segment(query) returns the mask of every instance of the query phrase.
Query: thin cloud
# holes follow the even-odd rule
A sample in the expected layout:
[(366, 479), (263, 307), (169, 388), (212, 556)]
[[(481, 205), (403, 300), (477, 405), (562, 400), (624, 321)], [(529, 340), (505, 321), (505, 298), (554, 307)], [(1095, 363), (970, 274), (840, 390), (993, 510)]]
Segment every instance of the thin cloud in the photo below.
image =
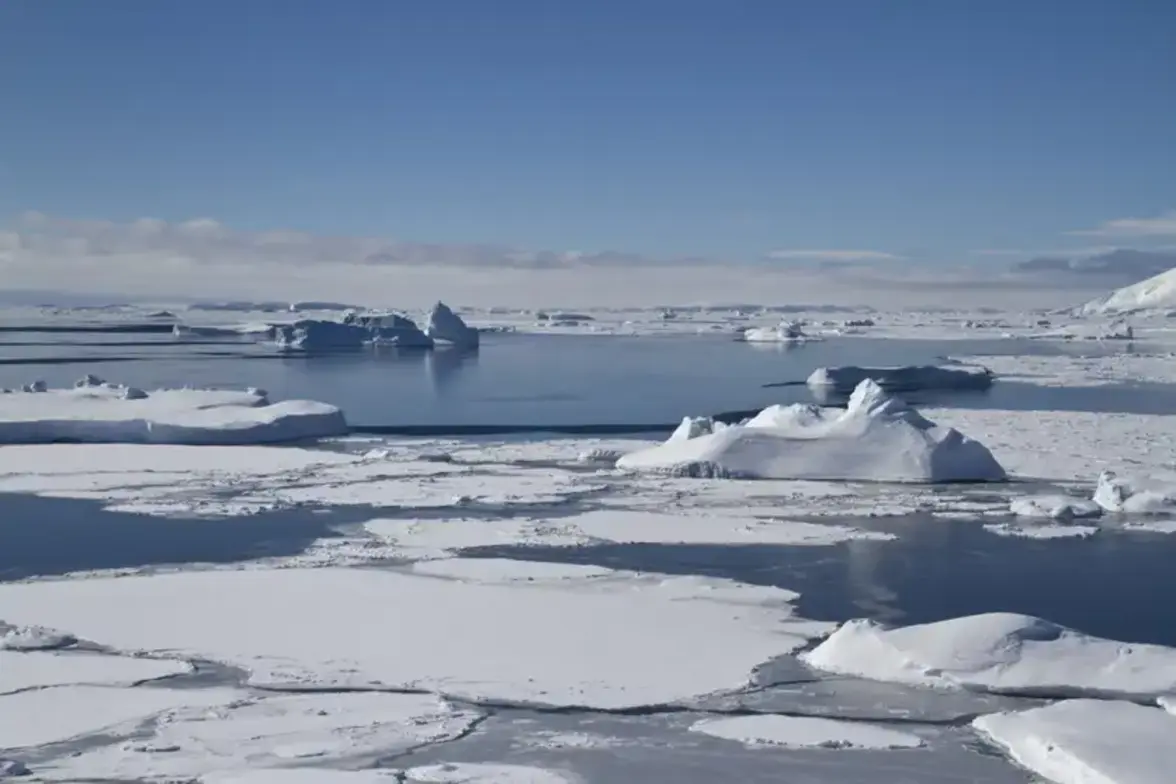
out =
[(1151, 237), (1176, 237), (1176, 209), (1165, 212), (1155, 217), (1147, 218), (1128, 217), (1108, 221), (1093, 229), (1073, 231), (1068, 233), (1075, 236), (1126, 237), (1144, 238)]
[(770, 260), (791, 261), (819, 261), (844, 263), (878, 261), (902, 261), (904, 257), (888, 252), (873, 250), (834, 249), (779, 249), (771, 251), (766, 255)]

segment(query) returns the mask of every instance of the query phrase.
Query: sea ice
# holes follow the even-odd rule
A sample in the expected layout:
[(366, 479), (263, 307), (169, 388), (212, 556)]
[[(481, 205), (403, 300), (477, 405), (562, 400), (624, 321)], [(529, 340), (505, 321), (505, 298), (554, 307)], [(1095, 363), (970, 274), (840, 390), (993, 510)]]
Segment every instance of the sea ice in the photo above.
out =
[(865, 618), (847, 622), (820, 645), (800, 657), (809, 665), (830, 672), (910, 685), (984, 690), (995, 693), (1058, 696), (1151, 697), (1176, 690), (1176, 649), (1155, 645), (1127, 643), (1090, 636), (1034, 617), (1007, 613), (988, 613), (921, 625), (889, 629)]
[(1176, 769), (1176, 719), (1161, 710), (1128, 702), (1074, 699), (1024, 711), (984, 715), (973, 720), (973, 727), (1025, 768), (1057, 784), (1170, 784)]
[(750, 747), (767, 746), (793, 748), (856, 749), (909, 749), (923, 747), (924, 741), (916, 735), (862, 722), (853, 722), (814, 717), (804, 717), (768, 714), (704, 720), (691, 725), (691, 731), (738, 742)]
[(1010, 503), (1010, 512), (1018, 517), (1069, 520), (1097, 517), (1102, 514), (1102, 507), (1093, 501), (1062, 494), (1045, 494), (1015, 498)]
[(431, 695), (368, 693), (283, 695), (257, 699), (244, 692), (230, 693), (231, 698), (219, 704), (169, 710), (152, 729), (151, 735), (121, 744), (103, 746), (61, 759), (39, 774), (49, 778), (73, 780), (80, 778), (122, 780), (191, 780), (216, 771), (238, 771), (251, 768), (275, 768), (306, 760), (317, 764), (345, 762), (350, 764), (398, 754), (423, 745), (450, 741), (468, 731), (481, 714), (474, 711), (457, 709)]
[(989, 388), (992, 384), (994, 377), (991, 371), (982, 366), (955, 365), (945, 366), (927, 365), (922, 366), (872, 367), (847, 366), (818, 368), (808, 377), (806, 384), (811, 388), (838, 394), (848, 394), (864, 381), (870, 379), (888, 391), (940, 390), (980, 390)]
[[(0, 620), (0, 651), (37, 651), (57, 649), (72, 645), (78, 641), (71, 635), (42, 627), (34, 626), (21, 626), (15, 627), (7, 626)], [(3, 673), (0, 673), (0, 683), (3, 683)]]
[(425, 330), (425, 334), (435, 341), (446, 342), (460, 348), (477, 348), (479, 344), (479, 334), (477, 330), (468, 326), (457, 314), (442, 302), (437, 302), (428, 315)]
[(198, 572), (0, 585), (0, 605), (11, 623), (43, 623), (121, 650), (156, 651), (221, 661), (250, 670), (254, 684), (425, 689), (472, 699), (615, 708), (667, 703), (747, 685), (756, 666), (797, 649), (829, 626), (792, 617), (791, 592), (703, 578), (673, 578), (617, 572), (616, 578), (487, 584), (368, 569), (325, 568)]
[(343, 321), (304, 319), (291, 324), (275, 326), (275, 341), (280, 349), (291, 351), (311, 352), (359, 349), (367, 345), (375, 344), (395, 346), (403, 348), (433, 348), (434, 342), (411, 319), (397, 314), (377, 315), (357, 315), (349, 312)]
[(198, 784), (404, 784), (399, 771), (389, 769), (372, 769), (356, 771), (309, 768), (281, 768), (212, 772), (199, 777)]
[(523, 561), (493, 558), (443, 558), (414, 563), (411, 570), (417, 574), (481, 583), (496, 584), (519, 582), (555, 582), (615, 577), (617, 572), (609, 568), (589, 565)]
[(162, 389), (143, 396), (128, 394), (129, 389), (112, 386), (86, 386), (0, 396), (0, 444), (82, 442), (225, 445), (268, 443), (340, 435), (348, 430), (340, 409), (320, 402), (294, 400), (270, 404), (264, 397), (240, 391), (183, 389)]
[(581, 778), (572, 774), (527, 766), (500, 764), (474, 763), (444, 763), (442, 764), (414, 767), (404, 771), (404, 780), (406, 784), (580, 784)]
[(1107, 512), (1133, 514), (1161, 514), (1176, 511), (1176, 477), (1168, 476), (1151, 476), (1121, 477), (1112, 471), (1104, 471), (1099, 475), (1093, 501)]
[(617, 468), (694, 476), (911, 482), (1004, 481), (1006, 473), (985, 446), (950, 428), (936, 426), (897, 398), (887, 395), (878, 384), (868, 379), (857, 385), (845, 411), (833, 414), (814, 406), (799, 405), (769, 407), (747, 422), (706, 435), (666, 443), (621, 457)]
[(1041, 540), (1071, 538), (1086, 538), (1097, 534), (1100, 530), (1097, 526), (1062, 524), (1036, 523), (1032, 524), (987, 524), (983, 526), (986, 531), (1001, 536)]
[(21, 652), (0, 650), (0, 694), (14, 693), (23, 690), (65, 685), (130, 685), (191, 672), (192, 668), (188, 662), (178, 660), (148, 659), (77, 651), (61, 652)]

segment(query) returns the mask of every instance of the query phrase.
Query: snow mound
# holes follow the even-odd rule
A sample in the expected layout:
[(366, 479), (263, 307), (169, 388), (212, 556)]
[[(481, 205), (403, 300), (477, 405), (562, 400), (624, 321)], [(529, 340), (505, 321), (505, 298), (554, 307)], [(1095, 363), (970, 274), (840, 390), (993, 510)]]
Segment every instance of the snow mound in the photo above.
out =
[(806, 382), (808, 386), (840, 393), (847, 393), (869, 378), (884, 389), (895, 391), (901, 390), (905, 391), (933, 389), (938, 390), (970, 390), (987, 389), (992, 385), (994, 376), (991, 371), (984, 367), (963, 365), (949, 366), (927, 365), (923, 366), (873, 367), (848, 366), (819, 368), (810, 375)]
[(1061, 784), (1170, 784), (1176, 766), (1176, 719), (1158, 709), (1125, 702), (1076, 699), (1019, 712), (984, 715), (974, 720), (973, 727), (1002, 749), (1020, 765), (1049, 780)]
[(736, 741), (752, 747), (763, 746), (794, 748), (858, 749), (884, 750), (921, 747), (925, 744), (918, 736), (870, 724), (822, 718), (778, 715), (759, 715), (703, 720), (689, 727), (691, 731), (723, 739)]
[(799, 323), (785, 321), (774, 327), (763, 328), (757, 327), (745, 328), (740, 334), (739, 339), (745, 342), (762, 343), (778, 343), (801, 342), (814, 339), (803, 331)]
[(1114, 313), (1124, 313), (1145, 310), (1176, 308), (1176, 267), (1132, 285), (1115, 290), (1100, 298), (1089, 301), (1077, 308), (1076, 312), (1083, 315)]
[(1034, 617), (1008, 613), (990, 613), (952, 619), (934, 623), (889, 629), (865, 618), (847, 622), (816, 648), (800, 657), (810, 665), (829, 672), (909, 685), (969, 689), (994, 693), (1051, 696), (1091, 696), (1125, 698), (1153, 697), (1176, 690), (1176, 649), (1155, 645), (1127, 643), (1090, 636)]
[(425, 333), (428, 337), (436, 341), (446, 342), (461, 348), (477, 348), (479, 344), (479, 334), (477, 330), (468, 326), (456, 313), (439, 300), (429, 313), (426, 324)]
[(181, 389), (160, 389), (149, 394), (137, 389), (105, 385), (46, 390), (42, 392), (18, 392), (0, 397), (0, 444), (70, 442), (235, 445), (280, 442), (346, 434), (348, 428), (342, 412), (336, 407), (313, 401), (287, 401), (271, 404), (264, 396), (240, 391)]
[(1121, 477), (1112, 471), (1104, 471), (1099, 476), (1093, 499), (1096, 504), (1108, 512), (1132, 514), (1161, 514), (1176, 511), (1176, 477), (1153, 476), (1149, 477)]
[(433, 348), (434, 340), (420, 330), (413, 320), (397, 314), (376, 314), (364, 315), (348, 312), (341, 321), (303, 319), (287, 325), (275, 326), (275, 341), (281, 350), (309, 352), (322, 351), (352, 350), (375, 344), (412, 348)]
[(1089, 518), (1101, 516), (1103, 510), (1099, 503), (1062, 494), (1046, 494), (1012, 499), (1009, 512), (1020, 517), (1061, 520), (1068, 520)]
[(774, 479), (849, 480), (909, 482), (1004, 481), (1007, 474), (985, 446), (950, 428), (937, 426), (898, 399), (887, 395), (877, 383), (867, 379), (856, 387), (845, 411), (833, 413), (811, 405), (772, 406), (743, 424), (726, 427), (685, 439), (682, 431), (694, 429), (684, 422), (670, 439), (660, 445), (628, 454), (617, 460), (617, 468), (679, 475)]

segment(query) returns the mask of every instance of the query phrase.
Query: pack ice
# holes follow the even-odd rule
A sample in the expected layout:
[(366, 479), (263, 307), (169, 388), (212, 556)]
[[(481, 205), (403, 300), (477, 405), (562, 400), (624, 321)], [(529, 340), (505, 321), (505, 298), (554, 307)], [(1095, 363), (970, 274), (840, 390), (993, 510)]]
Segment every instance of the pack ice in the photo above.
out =
[(49, 389), (40, 381), (26, 386), (30, 390), (0, 394), (0, 443), (15, 444), (73, 442), (232, 445), (268, 443), (341, 435), (348, 431), (343, 413), (334, 406), (314, 401), (296, 400), (271, 403), (262, 390), (161, 389), (149, 393), (132, 387), (118, 387), (89, 376), (72, 389)]
[(892, 629), (870, 620), (859, 619), (847, 622), (817, 647), (801, 656), (809, 665), (833, 673), (916, 686), (959, 688), (996, 693), (1050, 696), (1091, 696), (1133, 699), (1154, 697), (1176, 690), (1176, 649), (1158, 645), (1126, 643), (1092, 636), (1035, 617), (1009, 613), (990, 613)]
[(951, 428), (937, 426), (900, 400), (887, 394), (875, 381), (867, 379), (856, 386), (845, 411), (834, 413), (813, 405), (771, 406), (743, 424), (718, 428), (693, 420), (686, 420), (666, 443), (622, 456), (617, 462), (618, 468), (695, 476), (772, 479), (851, 480), (907, 482), (1003, 481), (1007, 478), (1003, 468), (984, 445)]

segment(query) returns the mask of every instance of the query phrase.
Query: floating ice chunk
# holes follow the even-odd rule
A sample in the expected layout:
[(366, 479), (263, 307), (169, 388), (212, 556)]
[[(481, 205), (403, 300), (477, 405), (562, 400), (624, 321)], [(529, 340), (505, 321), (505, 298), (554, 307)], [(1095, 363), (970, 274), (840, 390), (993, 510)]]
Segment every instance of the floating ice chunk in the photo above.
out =
[(412, 320), (396, 314), (378, 315), (363, 315), (350, 314), (341, 322), (324, 320), (304, 319), (290, 324), (275, 327), (275, 341), (280, 349), (291, 351), (313, 352), (358, 349), (371, 344), (391, 345), (406, 348), (433, 348), (433, 340), (422, 332)]
[(759, 327), (745, 328), (740, 334), (739, 339), (746, 342), (767, 343), (778, 343), (801, 342), (814, 339), (805, 333), (799, 323), (785, 321), (774, 327), (763, 328)]
[(792, 652), (829, 627), (792, 616), (792, 592), (719, 580), (678, 578), (618, 572), (612, 578), (492, 584), (443, 579), (382, 570), (329, 568), (192, 572), (84, 580), (0, 584), (0, 606), (11, 623), (40, 622), (122, 650), (156, 651), (220, 661), (249, 669), (253, 684), (350, 688), (370, 687), (426, 689), (472, 699), (615, 708), (668, 703), (747, 685), (756, 666)]
[(1006, 473), (986, 447), (951, 428), (937, 426), (898, 399), (888, 396), (877, 383), (867, 379), (857, 386), (845, 411), (836, 413), (810, 406), (769, 407), (746, 423), (685, 440), (671, 440), (654, 447), (627, 454), (617, 461), (618, 468), (693, 476), (719, 476), (747, 478), (849, 480), (912, 482), (1003, 481)]
[(572, 774), (527, 766), (503, 764), (468, 763), (445, 763), (443, 764), (415, 767), (404, 771), (404, 781), (408, 784), (580, 784), (581, 778)]
[(858, 749), (909, 749), (924, 746), (923, 740), (916, 735), (865, 723), (844, 721), (824, 718), (777, 715), (763, 715), (703, 720), (691, 726), (691, 731), (741, 743), (750, 747), (765, 746), (793, 748)]
[(30, 770), (25, 764), (18, 760), (0, 757), (0, 779), (27, 776), (31, 774)]
[(441, 341), (449, 343), (461, 348), (477, 348), (479, 344), (479, 334), (477, 330), (468, 326), (456, 313), (439, 300), (430, 312), (427, 319), (425, 330), (426, 335), (436, 341)]
[(1103, 509), (1098, 503), (1063, 494), (1045, 494), (1015, 498), (1010, 503), (1010, 512), (1020, 517), (1066, 520), (1091, 518), (1101, 516)]
[(26, 393), (43, 393), (47, 391), (48, 387), (45, 381), (41, 380), (35, 380), (35, 381), (22, 385), (22, 391)]
[(75, 387), (79, 388), (94, 387), (105, 385), (105, 380), (93, 374), (87, 374), (75, 383)]
[(318, 764), (400, 754), (423, 745), (451, 741), (468, 731), (481, 715), (473, 710), (460, 710), (431, 695), (380, 693), (312, 694), (251, 699), (246, 692), (228, 692), (222, 704), (170, 711), (152, 727), (152, 735), (120, 745), (101, 746), (58, 761), (54, 767), (55, 775), (90, 779), (191, 781), (211, 772), (277, 767), (305, 760)]
[[(13, 627), (0, 623), (0, 650), (19, 651), (36, 651), (56, 649), (66, 647), (77, 643), (76, 638), (69, 634), (38, 626), (19, 626)], [(0, 683), (4, 679), (0, 675)]]
[(141, 389), (104, 386), (48, 390), (38, 394), (18, 393), (0, 398), (0, 443), (12, 444), (47, 443), (67, 441), (115, 443), (189, 444), (220, 444), (231, 445), (268, 443), (346, 434), (347, 425), (339, 408), (314, 401), (288, 401), (272, 404), (254, 394), (237, 391), (180, 389), (159, 390), (148, 396)]
[(921, 366), (871, 367), (847, 366), (818, 368), (808, 378), (806, 382), (809, 387), (835, 393), (849, 393), (866, 379), (872, 380), (884, 389), (892, 391), (935, 390), (976, 390), (987, 389), (992, 385), (994, 377), (989, 369), (978, 366), (957, 365), (949, 366), (927, 365)]
[(1093, 498), (1094, 502), (1108, 512), (1132, 514), (1160, 514), (1176, 511), (1176, 477), (1155, 476), (1147, 477), (1121, 477), (1112, 471), (1105, 471), (1100, 474)]
[(1001, 748), (1020, 765), (1049, 780), (1061, 784), (1170, 784), (1176, 769), (1176, 719), (1161, 710), (1128, 702), (1074, 699), (1020, 712), (989, 714), (973, 720), (973, 727)]
[(983, 526), (986, 531), (1001, 536), (1043, 540), (1067, 538), (1087, 538), (1100, 532), (1097, 526), (1058, 524), (987, 524)]
[(870, 620), (860, 619), (847, 622), (820, 645), (800, 658), (818, 669), (882, 681), (933, 687), (959, 687), (996, 693), (1053, 696), (1151, 697), (1176, 690), (1176, 649), (1155, 645), (1127, 643), (1090, 636), (1034, 617), (1007, 613), (990, 613), (907, 627), (888, 629)]

